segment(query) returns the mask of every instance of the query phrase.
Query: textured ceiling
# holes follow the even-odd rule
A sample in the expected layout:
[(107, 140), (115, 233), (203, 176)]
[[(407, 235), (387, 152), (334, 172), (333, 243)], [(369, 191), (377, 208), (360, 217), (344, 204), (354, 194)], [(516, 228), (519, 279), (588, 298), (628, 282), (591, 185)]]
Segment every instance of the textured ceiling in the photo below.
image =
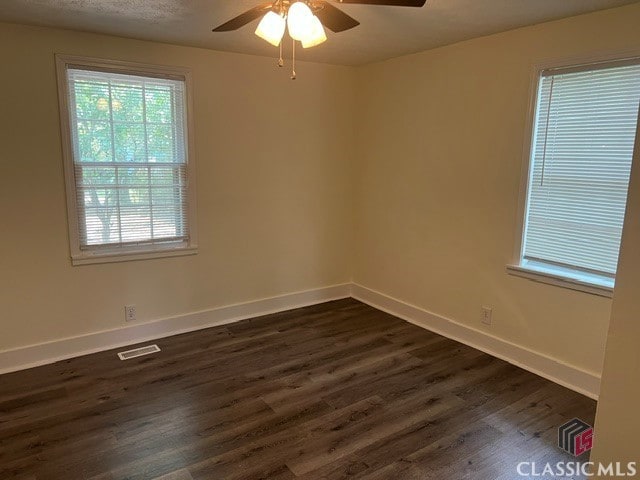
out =
[[(633, 3), (639, 0), (428, 0), (424, 8), (391, 7), (367, 5), (339, 5), (341, 9), (362, 23), (359, 27), (337, 34), (328, 33), (329, 40), (322, 45), (299, 53), (299, 59), (320, 62), (353, 65), (369, 63), (510, 29), (602, 9)], [(277, 55), (276, 49), (253, 35), (257, 20), (236, 32), (212, 33), (211, 29), (259, 3), (263, 0), (0, 0), (0, 21), (51, 26), (235, 52), (273, 56)], [(285, 49), (291, 49), (287, 41)]]

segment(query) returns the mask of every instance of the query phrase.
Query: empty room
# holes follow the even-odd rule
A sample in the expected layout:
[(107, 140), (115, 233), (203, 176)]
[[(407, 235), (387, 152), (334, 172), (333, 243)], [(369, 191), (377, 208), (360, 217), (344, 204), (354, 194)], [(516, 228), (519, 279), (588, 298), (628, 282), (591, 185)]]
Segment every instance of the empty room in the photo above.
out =
[(183, 0), (3, 0), (0, 4), (0, 106), (0, 480), (150, 480), (325, 479), (472, 480), (640, 478), (640, 121), (640, 2), (629, 0)]

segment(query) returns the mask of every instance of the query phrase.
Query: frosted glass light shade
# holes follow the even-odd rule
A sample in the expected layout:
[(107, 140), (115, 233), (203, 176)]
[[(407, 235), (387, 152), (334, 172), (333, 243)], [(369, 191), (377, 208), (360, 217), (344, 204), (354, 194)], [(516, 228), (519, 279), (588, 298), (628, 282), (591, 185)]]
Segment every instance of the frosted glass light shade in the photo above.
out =
[(285, 31), (286, 21), (282, 16), (270, 10), (261, 20), (255, 32), (257, 36), (265, 40), (275, 46), (279, 46)]
[(297, 1), (289, 7), (287, 20), (288, 32), (292, 39), (301, 41), (309, 36), (312, 26), (314, 16), (309, 7), (303, 1)]
[(323, 26), (319, 19), (313, 14), (311, 23), (311, 27), (308, 34), (302, 40), (302, 44), (303, 48), (308, 48), (316, 46), (326, 41), (327, 39), (325, 31)]

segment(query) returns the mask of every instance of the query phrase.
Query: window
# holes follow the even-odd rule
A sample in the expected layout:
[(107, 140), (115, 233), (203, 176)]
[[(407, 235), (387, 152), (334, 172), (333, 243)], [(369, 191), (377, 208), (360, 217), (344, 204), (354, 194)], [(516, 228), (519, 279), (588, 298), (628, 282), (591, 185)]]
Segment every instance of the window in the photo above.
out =
[(539, 78), (535, 116), (533, 123), (527, 196), (519, 267), (537, 273), (610, 290), (614, 286), (634, 146), (640, 96), (640, 63), (636, 60), (567, 68), (543, 70)]
[(145, 258), (190, 253), (195, 253), (194, 222), (193, 162), (189, 157), (187, 123), (187, 72), (110, 62), (58, 57), (62, 123), (65, 140), (65, 164), (72, 258), (74, 264)]

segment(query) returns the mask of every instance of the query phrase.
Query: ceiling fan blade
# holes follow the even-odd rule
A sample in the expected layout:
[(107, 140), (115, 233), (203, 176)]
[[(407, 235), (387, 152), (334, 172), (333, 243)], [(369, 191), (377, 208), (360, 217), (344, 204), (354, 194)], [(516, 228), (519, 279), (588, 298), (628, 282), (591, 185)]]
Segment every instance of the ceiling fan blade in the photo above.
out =
[(360, 23), (356, 20), (337, 8), (325, 1), (316, 3), (320, 5), (320, 9), (314, 12), (315, 14), (323, 25), (327, 28), (336, 33), (344, 31), (358, 26)]
[(224, 32), (236, 30), (265, 14), (272, 6), (272, 1), (255, 7), (245, 12), (212, 30), (214, 32)]
[(427, 0), (336, 0), (340, 3), (351, 4), (361, 4), (376, 5), (395, 6), (418, 7), (423, 7)]

